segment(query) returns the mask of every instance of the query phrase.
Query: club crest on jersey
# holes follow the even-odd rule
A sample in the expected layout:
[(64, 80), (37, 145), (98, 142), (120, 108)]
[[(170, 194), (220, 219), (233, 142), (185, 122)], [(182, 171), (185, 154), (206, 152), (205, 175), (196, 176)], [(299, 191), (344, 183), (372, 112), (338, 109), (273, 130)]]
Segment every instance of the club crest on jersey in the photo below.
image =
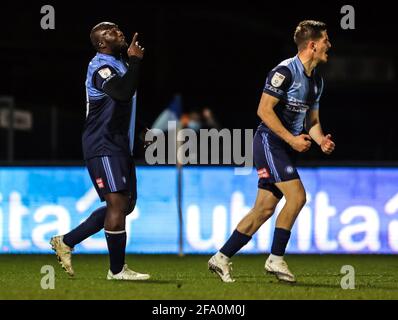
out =
[(285, 168), (286, 172), (286, 173), (291, 174), (294, 172), (294, 168), (292, 166), (288, 166)]
[(258, 177), (261, 178), (269, 178), (270, 176), (266, 168), (262, 168), (258, 170), (257, 169)]
[(102, 178), (97, 178), (96, 181), (97, 184), (100, 189), (104, 188), (105, 187), (103, 182)]
[(276, 87), (280, 87), (282, 84), (285, 78), (285, 76), (277, 72), (276, 71), (271, 80), (271, 82), (272, 86)]
[(110, 75), (111, 76), (112, 73), (110, 69), (108, 68), (104, 68), (100, 70), (99, 69), (98, 73), (103, 79), (107, 79)]

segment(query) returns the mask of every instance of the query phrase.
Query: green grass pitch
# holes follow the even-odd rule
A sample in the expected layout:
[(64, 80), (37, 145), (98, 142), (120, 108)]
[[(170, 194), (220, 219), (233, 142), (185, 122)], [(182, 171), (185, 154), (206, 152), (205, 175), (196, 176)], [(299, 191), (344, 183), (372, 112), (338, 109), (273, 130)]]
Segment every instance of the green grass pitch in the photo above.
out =
[[(150, 273), (152, 277), (150, 281), (134, 282), (109, 281), (105, 279), (108, 266), (108, 255), (73, 255), (73, 264), (76, 275), (71, 279), (59, 266), (54, 255), (0, 255), (0, 299), (105, 299), (186, 300), (195, 299), (204, 300), (227, 299), (260, 300), (267, 299), (398, 299), (398, 257), (382, 255), (291, 255), (285, 258), (290, 268), (297, 278), (297, 284), (279, 283), (273, 275), (264, 275), (263, 270), (265, 255), (238, 255), (233, 258), (233, 274), (237, 281), (231, 284), (222, 283), (219, 278), (207, 270), (207, 261), (210, 256), (192, 255), (181, 257), (173, 255), (128, 255), (126, 261), (133, 270)], [(355, 289), (342, 290), (340, 283), (343, 276), (340, 272), (342, 265), (352, 265), (355, 269)], [(55, 269), (55, 289), (43, 290), (40, 285), (41, 279), (44, 275), (40, 272), (42, 265), (52, 265)]]

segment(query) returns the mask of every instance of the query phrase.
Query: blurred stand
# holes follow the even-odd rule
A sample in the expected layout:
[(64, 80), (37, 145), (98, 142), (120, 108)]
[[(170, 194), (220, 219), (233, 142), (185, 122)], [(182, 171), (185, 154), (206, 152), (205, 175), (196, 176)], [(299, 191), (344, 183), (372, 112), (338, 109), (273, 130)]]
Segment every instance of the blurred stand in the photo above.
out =
[(15, 107), (15, 98), (11, 96), (0, 96), (0, 160), (4, 160), (11, 164), (15, 159), (16, 145), (17, 147), (16, 139), (21, 138), (32, 130), (33, 122), (32, 112)]
[[(201, 141), (200, 129), (210, 130), (214, 129), (218, 131), (222, 129), (221, 125), (217, 120), (212, 109), (208, 105), (200, 108), (192, 108), (185, 111), (182, 105), (182, 99), (181, 94), (175, 94), (171, 102), (161, 113), (155, 120), (151, 128), (161, 130), (166, 138), (165, 137), (166, 148), (165, 146), (166, 153), (165, 158), (169, 160), (168, 150), (174, 150), (174, 148), (169, 148), (170, 140), (168, 137), (171, 133), (169, 132), (170, 128), (183, 129), (192, 129), (190, 130), (180, 132), (179, 140), (174, 142), (180, 146), (183, 146), (183, 153), (189, 149), (189, 164), (200, 164), (200, 152), (199, 154), (201, 144), (208, 144), (207, 150), (209, 150), (211, 141)], [(222, 143), (219, 144), (219, 153), (223, 152)], [(178, 133), (173, 132), (177, 138)]]
[(205, 107), (202, 109), (203, 127), (209, 129), (214, 128), (218, 130), (222, 129), (221, 128), (221, 126), (218, 121), (217, 121), (211, 108), (207, 107)]

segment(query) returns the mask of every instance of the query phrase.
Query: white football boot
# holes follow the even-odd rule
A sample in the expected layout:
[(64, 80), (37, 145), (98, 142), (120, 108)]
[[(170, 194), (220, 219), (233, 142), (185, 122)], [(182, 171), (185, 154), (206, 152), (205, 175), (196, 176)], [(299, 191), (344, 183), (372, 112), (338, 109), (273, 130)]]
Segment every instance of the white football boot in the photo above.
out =
[(288, 267), (287, 263), (285, 262), (283, 258), (281, 259), (275, 259), (271, 257), (271, 254), (266, 261), (265, 264), (265, 271), (269, 273), (274, 274), (279, 280), (291, 283), (295, 283), (296, 281), (295, 277), (291, 272)]
[(232, 272), (232, 262), (227, 261), (223, 261), (222, 259), (217, 258), (216, 254), (209, 259), (208, 264), (208, 269), (213, 273), (217, 274), (223, 282), (231, 283), (236, 281), (232, 277), (231, 270)]
[(116, 274), (113, 274), (111, 270), (109, 270), (107, 276), (107, 280), (128, 280), (133, 281), (142, 280), (146, 280), (150, 278), (150, 274), (144, 274), (136, 272), (130, 269), (129, 269), (127, 264), (124, 264), (122, 271)]
[(63, 241), (63, 235), (59, 235), (51, 238), (50, 242), (52, 249), (53, 250), (54, 250), (57, 257), (58, 261), (67, 274), (71, 276), (74, 276), (74, 271), (72, 267), (72, 253), (73, 249), (66, 245)]

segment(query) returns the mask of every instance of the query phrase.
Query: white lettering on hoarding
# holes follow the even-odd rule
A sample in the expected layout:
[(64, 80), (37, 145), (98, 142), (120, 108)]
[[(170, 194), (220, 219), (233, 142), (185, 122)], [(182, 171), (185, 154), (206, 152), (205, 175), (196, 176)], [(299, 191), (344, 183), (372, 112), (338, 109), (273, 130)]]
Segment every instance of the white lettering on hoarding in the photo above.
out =
[[(1, 205), (0, 208), (0, 251), (2, 250), (3, 244), (3, 224), (4, 226), (3, 217), (3, 211)], [(1, 204), (1, 203), (3, 199), (2, 193), (0, 193), (0, 206)]]
[(312, 223), (312, 211), (308, 204), (311, 202), (311, 195), (307, 193), (306, 197), (308, 201), (301, 211), (297, 219), (297, 232), (299, 236), (297, 240), (297, 246), (299, 250), (305, 252), (310, 250), (311, 248)]
[[(398, 253), (398, 220), (384, 221), (383, 216), (374, 207), (363, 205), (348, 206), (339, 213), (336, 208), (330, 204), (329, 196), (325, 191), (320, 191), (313, 196), (307, 193), (307, 202), (299, 216), (296, 225), (297, 245), (292, 240), (290, 244), (292, 251), (305, 253), (310, 251), (331, 252), (338, 250), (346, 252), (378, 252), (385, 243), (385, 249)], [(41, 251), (49, 250), (48, 239), (54, 234), (61, 234), (70, 230), (72, 213), (64, 205), (48, 204), (37, 207), (34, 212), (34, 203), (24, 204), (22, 194), (16, 191), (11, 191), (7, 198), (0, 194), (0, 249), (4, 252), (9, 251), (26, 252), (37, 249)], [(199, 204), (192, 203), (188, 205), (185, 223), (185, 239), (193, 251), (211, 251), (219, 249), (225, 242), (240, 220), (251, 209), (245, 202), (244, 193), (236, 191), (232, 193), (230, 202), (226, 204), (221, 203), (215, 205), (210, 213), (201, 212)], [(262, 226), (249, 244), (244, 248), (242, 252), (263, 252), (269, 250), (271, 244), (274, 222), (284, 203), (284, 197), (279, 204), (273, 217)], [(106, 242), (97, 236), (88, 239), (82, 243), (85, 250), (106, 250)], [(89, 191), (81, 199), (76, 200), (76, 209), (88, 211), (96, 201)], [(388, 217), (398, 213), (398, 198), (395, 194), (385, 203), (384, 212)], [(140, 218), (140, 211), (137, 207), (127, 218), (126, 228), (129, 242), (133, 241), (131, 235), (132, 222)], [(204, 220), (204, 214), (211, 216), (208, 220)], [(6, 249), (5, 244), (11, 245)]]
[[(32, 234), (32, 240), (35, 245), (39, 248), (45, 250), (49, 248), (49, 244), (45, 237), (46, 234), (64, 234), (70, 231), (70, 215), (68, 211), (63, 207), (58, 205), (45, 205), (36, 210), (34, 217), (34, 221), (41, 224), (33, 229)], [(43, 223), (49, 216), (53, 216), (57, 219), (55, 221), (47, 223)]]
[[(394, 252), (398, 252), (398, 220), (394, 220), (389, 223), (388, 230), (388, 243), (390, 247)], [(386, 214), (389, 215), (393, 215), (397, 213), (398, 211), (398, 194), (397, 192), (390, 200), (386, 202), (384, 209)]]
[[(355, 218), (361, 218), (365, 221), (362, 222), (343, 227), (339, 233), (338, 238), (341, 246), (348, 251), (353, 252), (368, 249), (375, 252), (380, 249), (380, 243), (378, 238), (379, 232), (379, 219), (377, 211), (374, 208), (366, 206), (352, 206), (343, 211), (343, 212), (340, 216), (340, 220), (343, 225), (350, 224)], [(364, 233), (362, 240), (354, 240), (353, 236)]]
[(22, 232), (23, 228), (22, 226), (23, 218), (29, 214), (28, 208), (22, 204), (21, 198), (21, 194), (15, 191), (10, 193), (9, 198), (9, 239), (11, 246), (15, 249), (20, 250), (29, 249), (31, 246), (31, 241), (27, 239), (22, 239)]
[(201, 216), (199, 206), (195, 205), (190, 205), (187, 210), (186, 233), (186, 238), (189, 244), (193, 247), (198, 250), (207, 250), (211, 248), (219, 249), (223, 245), (226, 240), (227, 226), (227, 211), (225, 207), (220, 205), (215, 207), (212, 214), (212, 218), (211, 225), (212, 231), (211, 236), (207, 239), (203, 239), (201, 235), (201, 225), (203, 226), (203, 220), (201, 224)]
[(335, 216), (337, 211), (335, 207), (329, 205), (329, 198), (327, 192), (318, 192), (315, 198), (315, 207), (314, 211), (315, 219), (315, 226), (314, 233), (315, 243), (317, 248), (322, 251), (332, 251), (338, 249), (338, 244), (336, 240), (330, 240), (328, 234), (329, 236), (329, 219)]

